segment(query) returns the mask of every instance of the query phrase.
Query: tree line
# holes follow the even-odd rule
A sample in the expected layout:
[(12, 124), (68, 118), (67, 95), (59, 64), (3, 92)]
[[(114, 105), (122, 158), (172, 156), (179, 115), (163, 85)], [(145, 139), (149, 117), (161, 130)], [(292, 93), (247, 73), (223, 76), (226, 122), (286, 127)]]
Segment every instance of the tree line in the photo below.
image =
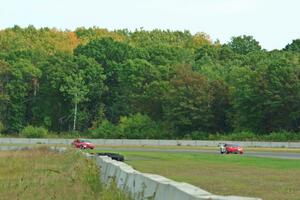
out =
[(207, 34), (203, 33), (192, 34), (187, 31), (156, 30), (148, 31), (142, 29), (133, 31), (123, 30), (110, 31), (98, 28), (79, 28), (74, 31), (45, 28), (37, 29), (31, 25), (25, 28), (15, 26), (0, 31), (0, 131), (7, 134), (19, 132), (29, 125), (46, 128), (53, 132), (59, 133), (75, 130), (81, 132), (91, 131), (96, 137), (127, 138), (183, 138), (188, 135), (225, 134), (234, 132), (249, 131), (259, 135), (280, 131), (299, 132), (300, 126), (300, 39), (294, 40), (283, 49), (267, 51), (251, 36), (234, 36), (228, 43), (222, 44), (218, 41), (213, 42)]

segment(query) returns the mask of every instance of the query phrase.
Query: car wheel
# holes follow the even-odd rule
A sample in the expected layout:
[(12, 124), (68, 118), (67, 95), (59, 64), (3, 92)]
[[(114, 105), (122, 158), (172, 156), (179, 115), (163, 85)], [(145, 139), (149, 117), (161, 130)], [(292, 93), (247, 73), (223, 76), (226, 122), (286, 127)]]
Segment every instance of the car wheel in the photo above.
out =
[(80, 149), (86, 149), (86, 147), (84, 146), (80, 146)]

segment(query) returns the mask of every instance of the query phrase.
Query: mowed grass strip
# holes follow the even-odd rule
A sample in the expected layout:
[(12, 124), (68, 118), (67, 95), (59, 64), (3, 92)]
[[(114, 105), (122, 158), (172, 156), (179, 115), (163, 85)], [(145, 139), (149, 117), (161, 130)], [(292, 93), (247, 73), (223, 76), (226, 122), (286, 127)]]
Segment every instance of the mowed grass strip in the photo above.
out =
[(258, 197), (268, 200), (300, 200), (300, 160), (293, 160), (247, 157), (240, 155), (216, 155), (197, 153), (176, 153), (154, 152), (139, 152), (117, 151), (125, 156), (127, 163), (142, 172), (158, 174), (177, 181), (190, 183), (215, 194), (226, 195), (234, 195)]
[[(110, 148), (118, 150), (118, 149), (123, 148), (135, 148), (152, 149), (171, 150), (213, 150), (217, 152), (219, 152), (219, 148), (218, 146), (212, 147), (214, 146), (158, 146), (138, 145), (96, 145), (96, 148)], [(293, 148), (271, 147), (243, 147), (246, 152), (272, 152), (291, 153), (300, 153), (300, 148)]]
[(121, 200), (129, 199), (113, 185), (106, 187), (102, 185), (99, 179), (99, 171), (94, 160), (83, 157), (80, 153), (73, 150), (60, 154), (49, 151), (46, 147), (37, 149), (22, 151), (14, 151), (0, 152), (0, 199), (15, 199), (34, 200), (39, 199), (44, 200), (49, 199), (61, 199), (65, 200), (84, 199)]

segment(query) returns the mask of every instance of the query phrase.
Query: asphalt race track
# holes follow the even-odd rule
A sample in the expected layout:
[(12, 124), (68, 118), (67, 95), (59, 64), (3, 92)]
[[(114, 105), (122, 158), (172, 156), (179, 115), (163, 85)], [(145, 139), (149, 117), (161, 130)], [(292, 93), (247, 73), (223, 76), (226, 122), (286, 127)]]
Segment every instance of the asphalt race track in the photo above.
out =
[[(147, 152), (170, 152), (177, 153), (175, 152), (182, 153), (188, 153), (192, 152), (197, 153), (219, 154), (219, 149), (213, 150), (203, 150), (183, 149), (169, 149), (149, 148), (111, 148), (107, 147), (105, 148), (96, 148), (96, 150), (103, 151), (107, 150), (122, 151), (128, 151)], [(254, 151), (249, 151), (245, 150), (245, 154), (244, 152), (243, 156), (259, 157), (272, 158), (291, 159), (300, 159), (300, 153), (277, 152), (266, 152), (258, 151), (260, 152)]]

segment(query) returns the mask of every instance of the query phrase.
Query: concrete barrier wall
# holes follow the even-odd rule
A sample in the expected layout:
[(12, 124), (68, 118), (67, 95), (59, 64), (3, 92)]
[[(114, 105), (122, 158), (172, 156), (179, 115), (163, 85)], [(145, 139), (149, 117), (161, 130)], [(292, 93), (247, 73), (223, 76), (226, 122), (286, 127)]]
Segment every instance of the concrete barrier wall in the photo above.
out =
[[(143, 139), (141, 140), (119, 139), (89, 139), (97, 145), (108, 145), (123, 146), (121, 145), (128, 146), (206, 146), (215, 147), (221, 142), (233, 143), (237, 143), (245, 147), (268, 147), (289, 148), (300, 148), (300, 142), (266, 142), (246, 141), (248, 142), (242, 141), (220, 141), (198, 140), (147, 140)], [(59, 144), (70, 145), (73, 139), (46, 139), (24, 138), (0, 138), (0, 145), (3, 144)]]
[(135, 170), (130, 166), (122, 162), (115, 161), (108, 157), (104, 156), (96, 156), (96, 160), (97, 164), (100, 168), (100, 177), (103, 183), (109, 184), (114, 181), (118, 188), (122, 190), (131, 195), (134, 200), (191, 200), (255, 200), (259, 200), (259, 198), (255, 198), (232, 196), (226, 196), (214, 195), (206, 191), (194, 186), (187, 183), (177, 182), (161, 176), (153, 174), (143, 173)]

